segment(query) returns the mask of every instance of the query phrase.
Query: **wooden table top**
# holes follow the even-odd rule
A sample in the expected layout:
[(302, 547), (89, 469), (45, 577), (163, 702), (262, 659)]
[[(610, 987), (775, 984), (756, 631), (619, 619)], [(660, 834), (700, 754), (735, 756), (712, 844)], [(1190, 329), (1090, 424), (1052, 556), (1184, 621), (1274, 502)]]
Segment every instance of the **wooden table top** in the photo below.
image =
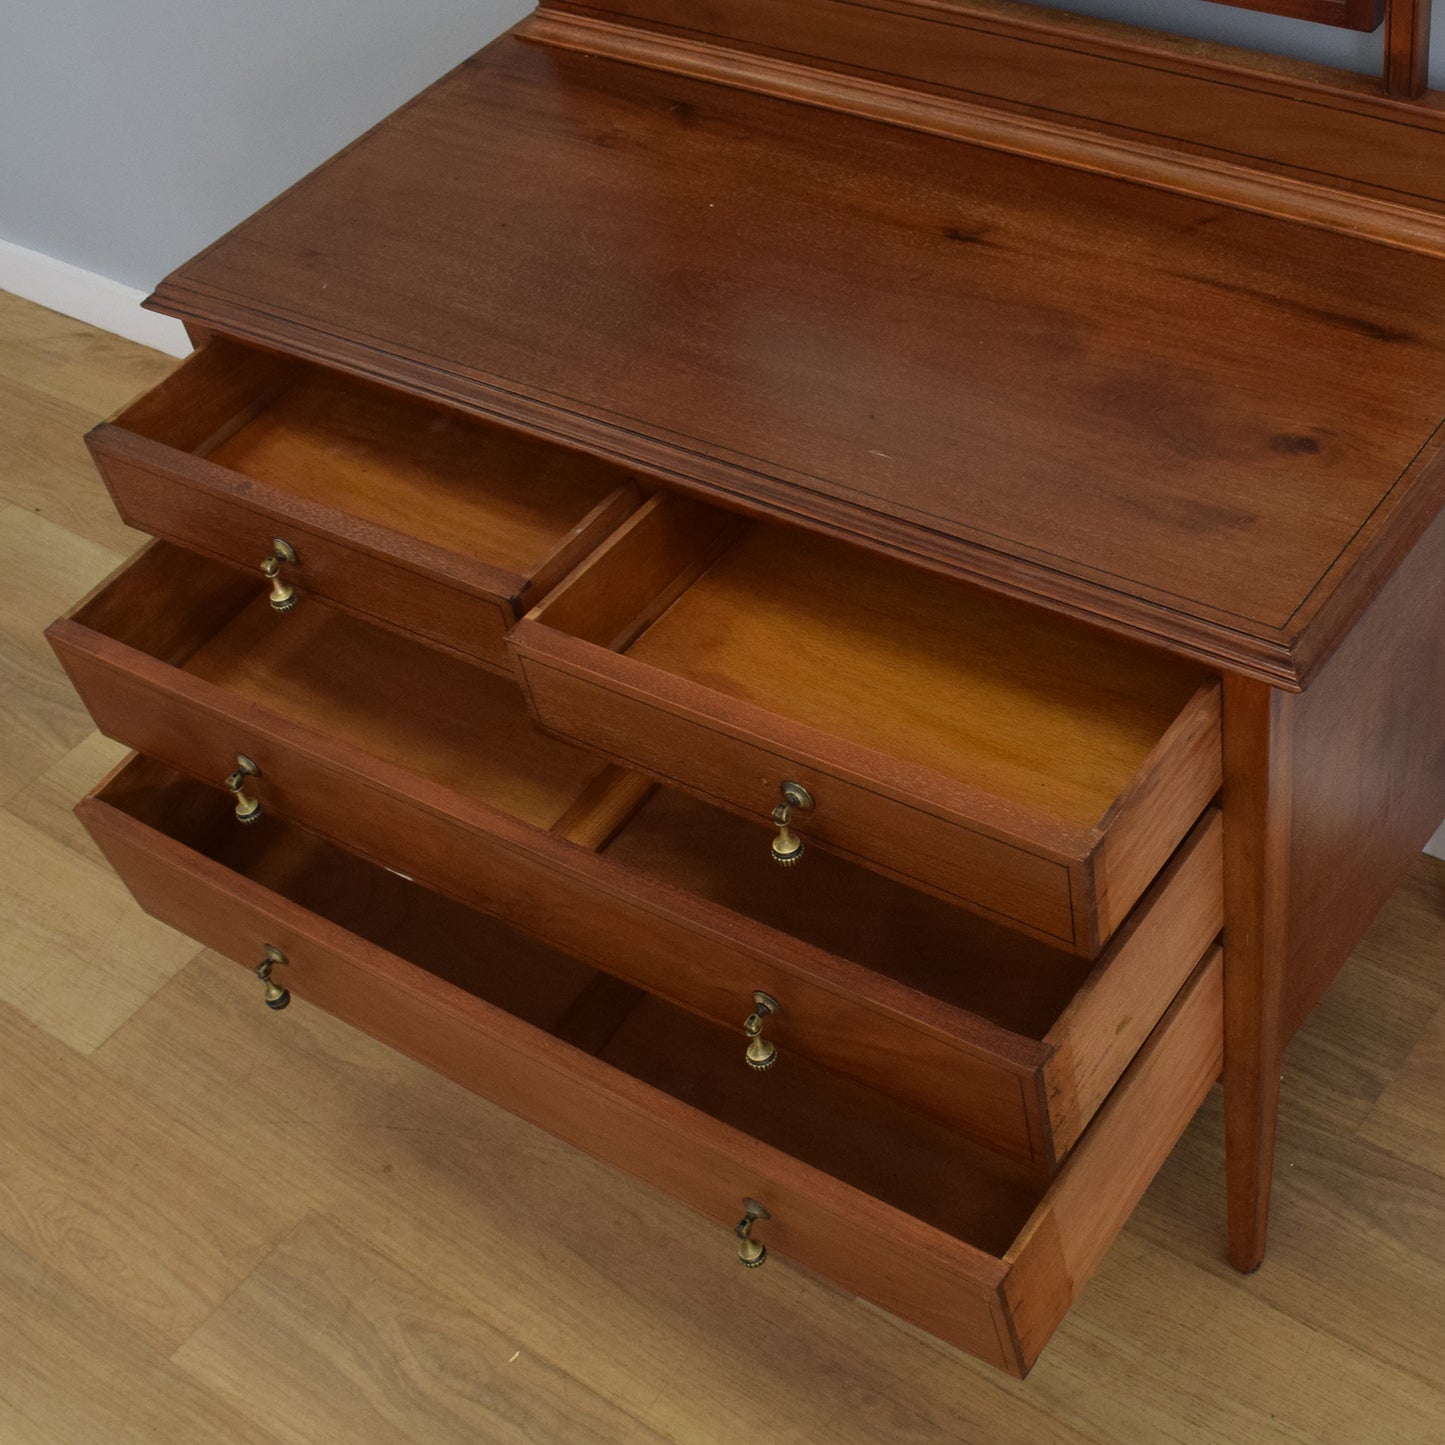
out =
[(1445, 262), (1364, 240), (956, 140), (593, 56), (550, 50), (509, 35), (483, 51), (169, 278), (152, 304), (189, 321), (315, 358), (622, 459), (648, 473), (751, 509), (795, 518), (1290, 687), (1306, 682), (1445, 498)]

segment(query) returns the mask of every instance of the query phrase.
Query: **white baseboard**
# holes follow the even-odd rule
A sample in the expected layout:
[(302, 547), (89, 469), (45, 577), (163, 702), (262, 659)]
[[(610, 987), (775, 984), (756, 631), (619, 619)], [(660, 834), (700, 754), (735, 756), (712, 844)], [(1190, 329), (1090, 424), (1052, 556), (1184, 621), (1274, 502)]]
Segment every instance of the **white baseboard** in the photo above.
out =
[(1425, 852), (1436, 858), (1445, 859), (1445, 825), (1443, 825), (1425, 847)]
[(146, 293), (113, 280), (0, 238), (0, 289), (91, 325), (174, 356), (186, 356), (193, 350), (181, 322), (142, 309), (141, 303)]

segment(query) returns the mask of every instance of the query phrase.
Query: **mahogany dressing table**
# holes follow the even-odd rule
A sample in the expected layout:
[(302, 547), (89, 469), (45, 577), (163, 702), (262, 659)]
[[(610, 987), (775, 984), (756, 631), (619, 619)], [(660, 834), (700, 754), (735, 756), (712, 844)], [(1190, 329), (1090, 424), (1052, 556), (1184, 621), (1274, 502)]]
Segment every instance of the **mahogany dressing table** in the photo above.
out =
[(1226, 1091), (1229, 1257), (1245, 1271), (1263, 1258), (1281, 1052), (1445, 812), (1445, 107), (1423, 87), (1428, 8), (1398, 0), (1263, 0), (1255, 7), (1386, 33), (1383, 83), (1004, 3), (933, 0), (606, 0), (548, 4), (167, 279), (150, 303), (189, 324), (198, 352), (89, 439), (122, 516), (158, 539), (49, 632), (100, 727), (136, 751), (78, 810), (144, 907), (258, 973), (258, 1003), (306, 997), (718, 1221), (720, 1268), (791, 1258), (1011, 1372), (1025, 1374), (1215, 1081)]

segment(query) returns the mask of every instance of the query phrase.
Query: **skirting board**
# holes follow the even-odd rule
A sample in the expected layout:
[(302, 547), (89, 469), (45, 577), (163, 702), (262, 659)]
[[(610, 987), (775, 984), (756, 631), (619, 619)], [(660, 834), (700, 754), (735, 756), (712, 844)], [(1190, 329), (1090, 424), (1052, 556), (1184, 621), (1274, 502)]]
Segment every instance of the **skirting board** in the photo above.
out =
[(181, 322), (141, 309), (146, 292), (0, 238), (0, 289), (80, 321), (174, 356), (187, 356), (192, 348)]

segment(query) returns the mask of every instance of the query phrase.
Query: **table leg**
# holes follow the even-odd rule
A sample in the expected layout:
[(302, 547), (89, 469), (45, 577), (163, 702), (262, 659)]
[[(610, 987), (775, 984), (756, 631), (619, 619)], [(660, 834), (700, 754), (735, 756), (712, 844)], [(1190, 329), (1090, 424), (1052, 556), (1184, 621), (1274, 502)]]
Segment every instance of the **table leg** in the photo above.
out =
[(1249, 1273), (1260, 1265), (1265, 1249), (1274, 1158), (1282, 1050), (1281, 1006), (1286, 963), (1292, 757), (1291, 748), (1294, 696), (1250, 680), (1226, 678), (1224, 692), (1225, 992), (1224, 1086), (1229, 1257), (1237, 1269)]

